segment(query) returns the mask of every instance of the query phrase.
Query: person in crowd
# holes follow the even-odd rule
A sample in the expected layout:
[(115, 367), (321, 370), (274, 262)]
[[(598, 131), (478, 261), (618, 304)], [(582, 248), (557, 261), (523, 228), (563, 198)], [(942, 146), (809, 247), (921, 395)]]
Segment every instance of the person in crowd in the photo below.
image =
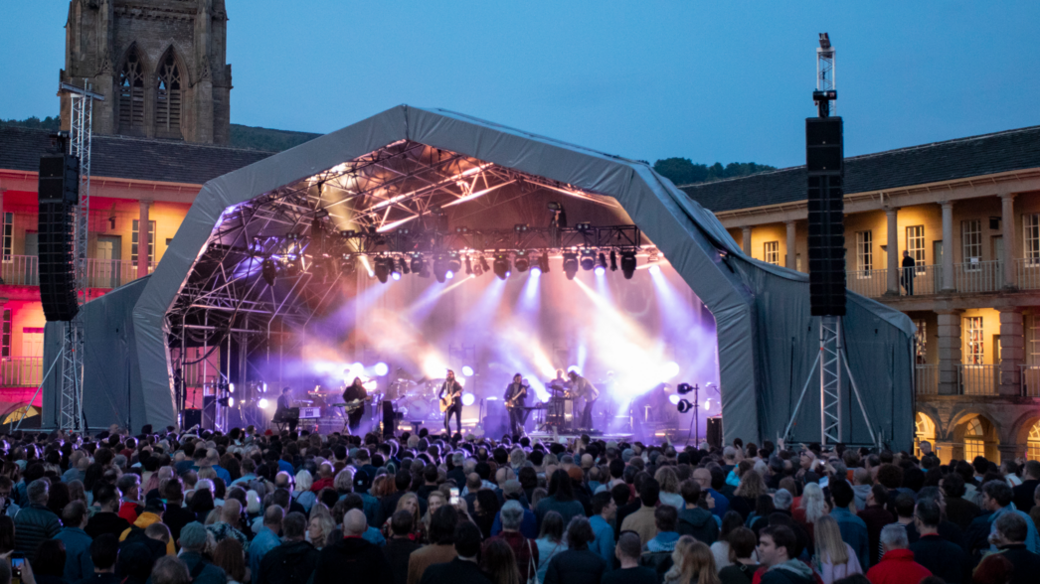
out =
[[(863, 572), (861, 565), (856, 552), (853, 547), (843, 540), (837, 521), (831, 515), (824, 515), (817, 519), (814, 531), (815, 552), (813, 556), (814, 567), (821, 578), (824, 584), (832, 584), (837, 580)], [(844, 483), (850, 495), (852, 494), (851, 487)]]
[(167, 556), (156, 561), (151, 574), (151, 578), (152, 584), (192, 584), (192, 579), (185, 563), (180, 558)]
[(895, 522), (895, 517), (885, 506), (888, 494), (887, 488), (880, 484), (875, 484), (867, 498), (867, 507), (858, 512), (857, 516), (862, 520), (867, 527), (868, 539), (868, 550), (869, 560), (866, 566), (876, 565), (880, 558), (880, 552), (881, 548), (880, 539), (881, 532), (884, 527)]
[(568, 549), (554, 556), (550, 561), (545, 575), (544, 584), (595, 584), (600, 582), (603, 574), (609, 569), (607, 562), (599, 555), (589, 550), (588, 545), (594, 537), (589, 521), (585, 517), (575, 516), (569, 523), (566, 532)]
[(140, 499), (141, 476), (133, 473), (128, 473), (121, 476), (117, 482), (117, 486), (122, 495), (122, 499), (117, 514), (131, 524), (135, 522), (138, 516), (143, 510)]
[(183, 506), (184, 500), (183, 484), (178, 477), (173, 477), (166, 482), (164, 490), (166, 502), (166, 509), (163, 515), (162, 522), (169, 527), (171, 534), (174, 540), (179, 539), (181, 530), (184, 525), (196, 520), (196, 515)]
[(254, 584), (306, 584), (313, 573), (318, 561), (319, 553), (305, 538), (306, 517), (302, 513), (293, 512), (286, 515), (281, 522), (282, 534), (282, 543), (264, 554), (260, 562), (260, 567), (252, 576)]
[(684, 506), (684, 501), (680, 493), (680, 483), (674, 470), (671, 467), (665, 466), (658, 469), (653, 478), (659, 483), (660, 489), (659, 499), (663, 504), (672, 505), (678, 510)]
[(90, 555), (91, 537), (84, 531), (89, 519), (89, 515), (86, 505), (80, 501), (73, 501), (67, 504), (62, 514), (62, 518), (64, 526), (55, 539), (60, 541), (65, 545), (66, 559), (64, 573), (65, 580), (71, 583), (76, 582), (92, 574), (94, 568)]
[(1013, 487), (1013, 500), (1017, 509), (1018, 510), (1028, 514), (1034, 505), (1034, 496), (1037, 489), (1040, 485), (1040, 461), (1030, 460), (1025, 463), (1023, 469), (1023, 476), (1021, 484)]
[(744, 527), (737, 527), (728, 534), (727, 539), (729, 546), (729, 559), (732, 564), (719, 570), (719, 577), (721, 584), (751, 584), (759, 565), (755, 558), (755, 549), (757, 545), (757, 537), (751, 529)]
[(663, 580), (664, 584), (721, 584), (712, 553), (707, 545), (694, 539), (690, 536), (682, 536), (677, 542), (673, 551), (671, 568), (664, 575)]
[(1035, 525), (1029, 515), (1017, 510), (1012, 507), (1013, 499), (1013, 491), (1006, 481), (998, 479), (994, 479), (983, 483), (980, 500), (981, 506), (987, 513), (974, 519), (965, 534), (966, 542), (970, 552), (978, 554), (987, 549), (992, 551), (996, 549), (988, 539), (991, 532), (993, 523), (1002, 516), (1009, 513), (1016, 514), (1024, 519), (1027, 527), (1027, 536), (1023, 541), (1030, 552), (1035, 553), (1040, 553), (1040, 537)]
[(322, 549), (314, 574), (314, 584), (329, 584), (340, 581), (345, 570), (360, 581), (373, 582), (391, 581), (394, 577), (390, 566), (379, 547), (367, 541), (362, 537), (368, 529), (367, 520), (361, 509), (352, 509), (344, 515), (342, 526), (343, 538)]
[(451, 505), (444, 505), (438, 509), (431, 520), (429, 535), (430, 544), (414, 551), (409, 555), (407, 584), (419, 584), (427, 568), (431, 565), (450, 562), (457, 557), (458, 553), (454, 545), (454, 534), (459, 521), (459, 513), (456, 507)]
[(248, 549), (249, 543), (249, 539), (239, 528), (242, 515), (242, 506), (241, 502), (235, 499), (226, 500), (220, 510), (220, 518), (217, 522), (207, 526), (207, 530), (213, 535), (214, 541), (218, 544), (225, 539), (230, 537), (236, 539), (241, 544), (244, 549)]
[(621, 530), (626, 531), (630, 530), (639, 533), (644, 547), (656, 535), (657, 530), (654, 518), (654, 514), (659, 501), (660, 486), (654, 478), (645, 478), (639, 493), (639, 500), (641, 505), (637, 511), (628, 515), (621, 526)]
[(766, 570), (761, 576), (760, 583), (765, 584), (815, 584), (813, 569), (799, 560), (794, 552), (799, 546), (795, 533), (788, 527), (783, 525), (771, 525), (764, 528), (760, 534), (757, 552), (760, 561)]
[(610, 492), (602, 491), (592, 496), (592, 509), (593, 513), (589, 520), (594, 534), (594, 539), (589, 548), (599, 554), (611, 565), (615, 556), (615, 544), (614, 529), (612, 523), (616, 515), (617, 506)]
[(962, 531), (966, 531), (972, 522), (981, 512), (980, 507), (973, 502), (965, 498), (967, 488), (963, 476), (957, 472), (950, 472), (941, 478), (940, 485), (944, 495), (947, 518), (958, 526)]
[(908, 549), (909, 544), (905, 528), (896, 522), (883, 528), (880, 538), (883, 554), (879, 562), (868, 570), (866, 574), (867, 579), (873, 584), (918, 584), (924, 578), (932, 575), (928, 569), (914, 561), (914, 553)]
[(558, 468), (551, 476), (548, 488), (548, 495), (538, 503), (535, 511), (539, 522), (543, 521), (546, 514), (551, 511), (555, 511), (560, 514), (564, 522), (568, 523), (574, 517), (586, 515), (583, 505), (575, 499), (573, 485), (567, 471)]
[(391, 534), (382, 550), (393, 572), (394, 584), (406, 584), (407, 580), (410, 555), (423, 546), (413, 540), (414, 528), (414, 517), (412, 511), (405, 509), (400, 509), (394, 513), (390, 520)]
[[(711, 546), (715, 543), (719, 535), (719, 526), (710, 510), (701, 507), (702, 499), (702, 491), (698, 482), (691, 480), (682, 481), (680, 488), (684, 503), (683, 508), (679, 510), (677, 530), (680, 535), (690, 535), (699, 541)], [(712, 501), (705, 501), (705, 505), (711, 505)], [(705, 499), (711, 497), (706, 492)]]
[(567, 543), (564, 534), (564, 526), (562, 517), (556, 511), (549, 511), (542, 520), (541, 530), (535, 543), (539, 551), (538, 576), (538, 582), (544, 582), (549, 563), (554, 557), (568, 549)]
[(32, 574), (37, 584), (71, 584), (64, 577), (67, 556), (64, 544), (60, 540), (50, 539), (42, 542), (36, 551), (35, 569)]
[(646, 543), (641, 563), (655, 570), (658, 575), (662, 575), (672, 567), (672, 557), (680, 536), (676, 530), (677, 514), (675, 508), (670, 505), (662, 504), (654, 512), (655, 525), (657, 532), (654, 538)]
[[(730, 500), (731, 509), (739, 512), (746, 521), (750, 515), (756, 511), (756, 505), (759, 497), (768, 494), (768, 490), (760, 474), (752, 469), (749, 469), (740, 476), (739, 485), (734, 492), (733, 496)], [(710, 545), (711, 542), (704, 542)]]
[(990, 541), (999, 549), (998, 553), (1007, 559), (1013, 565), (1013, 576), (1009, 584), (1023, 584), (1035, 582), (1040, 575), (1040, 556), (1028, 550), (1025, 543), (1028, 536), (1027, 521), (1018, 514), (1010, 513), (1005, 513), (994, 521)]
[(255, 581), (260, 571), (260, 567), (264, 556), (282, 543), (277, 535), (281, 532), (284, 512), (281, 506), (273, 504), (265, 512), (263, 518), (263, 525), (250, 544), (248, 555), (250, 573)]
[(870, 536), (866, 521), (850, 512), (850, 508), (855, 498), (855, 492), (846, 480), (836, 480), (829, 485), (834, 505), (829, 515), (835, 522), (839, 529), (841, 538), (852, 550), (861, 569), (865, 570), (870, 564)]
[[(472, 516), (475, 522), (481, 530), (482, 534), (485, 539), (491, 536), (492, 527), (500, 506), (498, 497), (494, 491), (490, 489), (481, 489), (477, 491), (473, 504), (473, 511)], [(580, 512), (584, 515), (584, 509)]]
[(743, 523), (737, 511), (728, 512), (724, 518), (723, 516), (720, 537), (710, 545), (717, 566), (720, 570), (732, 564), (730, 559), (731, 555), (728, 540), (729, 534), (733, 532), (736, 528), (741, 527)]
[(30, 504), (19, 511), (18, 515), (14, 518), (15, 550), (25, 554), (28, 559), (35, 563), (35, 553), (41, 542), (56, 537), (61, 531), (62, 527), (61, 520), (47, 506), (49, 494), (49, 482), (46, 478), (33, 480), (28, 486), (26, 492)]
[(236, 539), (228, 537), (222, 540), (215, 546), (213, 554), (213, 564), (223, 570), (227, 577), (228, 584), (242, 584), (247, 581), (248, 569), (245, 560), (245, 555), (241, 544)]
[(180, 543), (181, 551), (179, 557), (185, 564), (192, 577), (193, 584), (227, 584), (227, 577), (223, 570), (208, 560), (205, 555), (208, 543), (212, 537), (205, 527), (199, 522), (193, 522), (184, 526), (181, 531)]
[[(482, 572), (493, 584), (520, 584), (527, 581), (522, 579), (518, 565), (518, 560), (509, 544), (500, 538), (494, 538), (485, 542), (482, 548), (479, 565)], [(528, 562), (532, 561), (528, 557)]]
[(915, 505), (914, 522), (919, 536), (918, 540), (909, 546), (915, 561), (929, 570), (932, 574), (940, 577), (948, 584), (960, 584), (968, 577), (968, 566), (967, 559), (961, 547), (941, 537), (937, 531), (942, 518), (940, 505), (932, 500), (922, 500)]
[[(120, 541), (124, 542), (133, 536), (143, 535), (143, 533), (149, 526), (157, 524), (163, 527), (164, 532), (168, 535), (163, 542), (166, 554), (172, 555), (176, 552), (174, 542), (168, 536), (169, 531), (162, 523), (162, 516), (165, 510), (165, 506), (161, 499), (153, 498), (147, 501), (132, 526), (120, 534)], [(163, 550), (159, 550), (156, 554), (161, 554)]]
[(482, 572), (478, 563), (478, 557), (481, 547), (481, 533), (479, 528), (474, 524), (468, 521), (459, 523), (455, 528), (452, 536), (455, 555), (449, 562), (433, 564), (426, 568), (419, 583), (424, 584), (438, 584), (442, 583), (461, 584), (493, 584), (491, 580)]
[(729, 504), (728, 498), (713, 487), (714, 482), (712, 471), (707, 468), (696, 468), (692, 474), (692, 478), (701, 486), (701, 490), (708, 493), (714, 502), (711, 508), (711, 512), (718, 517), (723, 517), (728, 510)]
[[(105, 533), (94, 539), (90, 547), (91, 560), (94, 567), (93, 573), (79, 580), (75, 584), (119, 584), (122, 580), (115, 574), (119, 548), (119, 544), (115, 534)], [(223, 584), (217, 582), (211, 584)]]
[[(487, 540), (484, 545), (485, 550), (490, 543), (501, 540), (512, 550), (514, 561), (517, 565), (522, 582), (526, 582), (536, 571), (539, 559), (538, 554), (538, 546), (521, 534), (519, 530), (524, 516), (524, 509), (518, 501), (512, 500), (505, 503), (501, 510), (502, 533)], [(612, 529), (608, 526), (612, 540)]]
[(631, 531), (622, 532), (615, 547), (615, 556), (620, 565), (619, 569), (608, 571), (603, 575), (602, 584), (657, 584), (658, 578), (654, 569), (640, 565), (641, 553), (641, 545), (639, 535)]

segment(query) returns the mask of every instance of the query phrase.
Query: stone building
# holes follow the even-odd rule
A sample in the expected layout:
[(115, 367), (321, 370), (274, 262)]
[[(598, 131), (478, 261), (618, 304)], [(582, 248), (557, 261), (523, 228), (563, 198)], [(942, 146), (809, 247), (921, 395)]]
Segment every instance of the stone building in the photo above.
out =
[[(846, 162), (845, 223), (847, 288), (907, 313), (917, 325), (916, 418), (917, 440), (931, 440), (943, 460), (984, 455), (991, 460), (1022, 456), (1040, 460), (1040, 127), (1032, 127), (849, 158)], [(691, 197), (714, 212), (747, 254), (757, 259), (807, 272), (807, 212), (805, 167), (795, 167), (738, 179), (682, 187)], [(914, 268), (902, 269), (904, 251), (915, 260)]]
[[(94, 133), (181, 140), (199, 143), (227, 144), (229, 137), (230, 115), (231, 66), (226, 62), (226, 15), (224, 0), (71, 0), (66, 28), (65, 68), (60, 71), (61, 81), (81, 88), (86, 82), (106, 100), (94, 103)], [(61, 114), (63, 130), (69, 127), (69, 98), (62, 96)]]

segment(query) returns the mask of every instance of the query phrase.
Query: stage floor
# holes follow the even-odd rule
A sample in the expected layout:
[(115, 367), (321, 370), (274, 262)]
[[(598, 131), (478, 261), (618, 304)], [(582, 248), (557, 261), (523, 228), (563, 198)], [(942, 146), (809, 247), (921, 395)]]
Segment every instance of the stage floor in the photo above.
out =
[[(537, 431), (527, 434), (531, 439), (545, 441), (549, 442), (563, 438), (569, 441), (576, 438), (580, 438), (583, 433), (561, 433), (555, 435), (551, 433), (542, 431)], [(634, 435), (630, 433), (606, 433), (602, 434), (589, 435), (594, 440), (612, 441), (632, 443)]]

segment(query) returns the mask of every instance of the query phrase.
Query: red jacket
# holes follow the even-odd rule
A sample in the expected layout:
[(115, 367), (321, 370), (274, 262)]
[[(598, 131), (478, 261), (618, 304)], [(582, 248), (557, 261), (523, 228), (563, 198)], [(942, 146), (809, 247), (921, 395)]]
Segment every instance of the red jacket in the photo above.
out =
[(322, 491), (320, 490), (326, 487), (334, 488), (334, 479), (330, 477), (331, 478), (322, 478), (317, 480), (313, 482), (311, 490), (316, 493)]
[(914, 561), (913, 552), (908, 549), (896, 549), (885, 553), (878, 564), (869, 569), (865, 576), (873, 584), (919, 584), (922, 579), (932, 575), (928, 569)]
[(143, 510), (138, 503), (122, 501), (118, 512), (118, 516), (128, 521), (132, 525), (137, 519), (141, 511)]

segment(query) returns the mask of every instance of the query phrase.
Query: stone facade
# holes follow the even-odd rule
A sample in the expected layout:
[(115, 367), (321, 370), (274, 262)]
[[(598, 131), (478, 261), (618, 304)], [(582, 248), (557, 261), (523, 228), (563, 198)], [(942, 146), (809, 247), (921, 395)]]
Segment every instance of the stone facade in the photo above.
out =
[[(98, 134), (116, 134), (157, 138), (181, 139), (190, 142), (225, 144), (229, 141), (230, 114), (231, 66), (226, 63), (226, 14), (224, 0), (71, 0), (66, 28), (66, 62), (59, 75), (62, 82), (82, 87), (85, 79), (105, 100), (94, 104), (93, 131)], [(64, 95), (61, 102), (62, 128), (67, 129), (70, 122), (70, 100)]]

